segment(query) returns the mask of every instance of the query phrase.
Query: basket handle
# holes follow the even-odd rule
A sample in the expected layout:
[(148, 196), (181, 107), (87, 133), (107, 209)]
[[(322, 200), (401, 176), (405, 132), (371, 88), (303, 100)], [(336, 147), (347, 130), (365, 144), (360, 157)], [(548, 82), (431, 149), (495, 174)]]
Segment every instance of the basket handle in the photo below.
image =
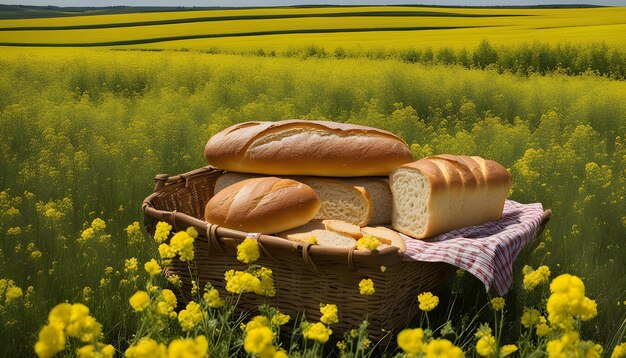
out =
[(173, 176), (169, 176), (168, 174), (159, 174), (154, 177), (155, 183), (154, 192), (159, 190), (168, 185), (176, 183), (180, 181), (185, 181), (186, 186), (189, 179), (200, 176), (217, 169), (211, 166), (205, 166), (185, 173)]

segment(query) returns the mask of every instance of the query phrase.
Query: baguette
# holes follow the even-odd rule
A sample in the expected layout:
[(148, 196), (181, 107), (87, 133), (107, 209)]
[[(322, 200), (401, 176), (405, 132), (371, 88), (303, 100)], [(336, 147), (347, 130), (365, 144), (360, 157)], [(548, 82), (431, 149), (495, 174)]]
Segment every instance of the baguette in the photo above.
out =
[(230, 171), (277, 175), (301, 175), (339, 177), (368, 176), (387, 176), (396, 167), (414, 160), (408, 147), (402, 139), (387, 131), (364, 126), (324, 121), (286, 120), (274, 122), (247, 122), (234, 125), (214, 135), (206, 144), (204, 154), (209, 164)]
[(505, 201), (512, 184), (511, 175), (503, 166), (494, 161), (475, 156), (457, 156), (444, 154), (426, 158), (398, 167), (390, 176), (390, 186), (393, 197), (392, 223), (394, 229), (412, 237), (420, 239), (467, 226), (472, 226), (499, 219), (502, 214)]
[(270, 234), (301, 226), (309, 221), (315, 216), (321, 205), (319, 198), (313, 189), (306, 185), (289, 179), (282, 179), (274, 177), (255, 178), (242, 181), (229, 186), (213, 196), (206, 205), (205, 212), (205, 219), (209, 223), (243, 231)]

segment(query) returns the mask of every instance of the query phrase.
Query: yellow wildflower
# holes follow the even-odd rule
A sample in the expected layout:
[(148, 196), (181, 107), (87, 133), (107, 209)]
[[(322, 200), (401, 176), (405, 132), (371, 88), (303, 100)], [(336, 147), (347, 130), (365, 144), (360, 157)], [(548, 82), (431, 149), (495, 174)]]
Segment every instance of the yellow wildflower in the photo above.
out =
[(78, 240), (79, 243), (84, 243), (89, 240), (94, 238), (95, 234), (94, 229), (91, 227), (88, 228), (82, 231), (81, 236)]
[(244, 339), (244, 349), (247, 353), (258, 354), (264, 351), (270, 346), (272, 345), (273, 335), (271, 329), (267, 327), (263, 326), (264, 327), (258, 327), (251, 330), (247, 331), (246, 335)]
[(224, 305), (224, 300), (220, 298), (218, 289), (213, 288), (208, 291), (204, 293), (203, 298), (207, 303), (209, 308), (216, 308), (223, 307)]
[(192, 338), (180, 339), (176, 339), (171, 342), (168, 347), (168, 357), (175, 357), (198, 358), (203, 358), (208, 356), (208, 341), (204, 335), (200, 335), (194, 339)]
[(22, 233), (22, 231), (20, 227), (12, 227), (7, 230), (7, 235), (18, 235)]
[(258, 315), (254, 317), (245, 325), (245, 331), (250, 331), (257, 328), (264, 327), (269, 327), (269, 321), (266, 316)]
[(611, 358), (626, 358), (626, 342), (623, 343), (618, 345), (614, 348), (614, 349), (612, 353)]
[(257, 260), (260, 256), (258, 242), (255, 240), (250, 238), (246, 238), (242, 243), (237, 246), (237, 260), (249, 264)]
[(113, 272), (113, 268), (109, 266), (107, 267), (106, 267), (104, 271), (105, 273), (105, 274), (109, 275)]
[(102, 231), (106, 228), (106, 224), (105, 221), (99, 218), (97, 218), (93, 220), (91, 224), (91, 228), (92, 228), (96, 231)]
[(16, 286), (12, 286), (8, 287), (5, 293), (5, 303), (8, 304), (13, 301), (23, 296), (23, 292), (21, 288)]
[(504, 306), (505, 306), (505, 302), (504, 298), (500, 297), (495, 297), (497, 298), (494, 298), (490, 301), (492, 309), (495, 311), (499, 311), (503, 310)]
[(89, 315), (89, 310), (85, 305), (79, 304), (73, 304), (71, 308), (69, 322), (65, 330), (67, 335), (72, 337), (79, 338), (83, 343), (91, 342), (100, 338), (101, 334), (102, 325), (96, 321), (97, 320)]
[(414, 329), (405, 329), (400, 332), (397, 337), (397, 342), (399, 347), (407, 354), (414, 356), (421, 352), (425, 351), (425, 345), (423, 341), (424, 335), (424, 331), (420, 328), (416, 328)]
[(151, 276), (155, 276), (161, 273), (161, 268), (155, 259), (151, 259), (151, 260), (145, 263), (144, 266), (145, 271)]
[(547, 302), (548, 319), (550, 323), (564, 330), (569, 330), (573, 328), (575, 321), (574, 317), (576, 316), (585, 321), (595, 317), (597, 313), (597, 307), (595, 301), (585, 297), (585, 288), (583, 282), (578, 277), (567, 274), (559, 276), (552, 281), (550, 288), (552, 293)]
[(501, 357), (505, 357), (517, 351), (518, 349), (518, 347), (517, 346), (513, 344), (508, 344), (510, 345), (505, 345), (501, 347), (500, 354), (501, 352)]
[(551, 273), (547, 266), (540, 266), (537, 270), (533, 270), (530, 266), (525, 266), (523, 270), (524, 274), (523, 285), (526, 290), (530, 291), (542, 283), (547, 282)]
[(159, 301), (156, 307), (156, 313), (165, 316), (172, 316), (173, 312), (175, 316), (174, 308), (175, 309), (177, 305), (177, 300), (175, 295), (172, 291), (168, 289), (163, 289), (159, 297)]
[(276, 292), (272, 275), (272, 270), (268, 268), (264, 267), (260, 267), (260, 268), (256, 270), (253, 274), (255, 276), (260, 280), (259, 292), (255, 293), (262, 295), (272, 297), (274, 296)]
[(31, 252), (31, 258), (35, 260), (36, 260), (42, 257), (42, 252), (38, 250), (36, 250)]
[(158, 222), (156, 226), (156, 228), (154, 236), (154, 240), (158, 243), (162, 243), (168, 239), (172, 226), (166, 222)]
[(550, 357), (554, 358), (558, 358), (562, 357), (565, 358), (573, 356), (578, 356), (576, 346), (575, 346), (579, 339), (579, 334), (575, 332), (568, 332), (562, 335), (560, 339), (550, 340), (546, 347), (546, 351)]
[(346, 345), (344, 341), (340, 341), (336, 343), (336, 347), (341, 351), (343, 351), (346, 347)]
[(48, 320), (50, 324), (55, 326), (62, 330), (69, 324), (72, 310), (72, 305), (68, 303), (62, 303), (55, 306), (50, 312), (48, 316)]
[(138, 291), (130, 297), (129, 302), (131, 306), (135, 311), (140, 312), (145, 310), (150, 304), (150, 298), (147, 292), (143, 291), (139, 290), (141, 291)]
[(142, 242), (143, 240), (143, 235), (142, 235), (140, 226), (139, 222), (136, 221), (131, 224), (127, 226), (125, 230), (127, 234), (128, 242), (132, 244), (137, 244)]
[(263, 290), (259, 278), (247, 272), (230, 270), (225, 273), (226, 286), (226, 290), (229, 292), (238, 294), (240, 293), (253, 292), (258, 294), (262, 294)]
[(464, 357), (463, 351), (458, 347), (453, 345), (449, 340), (443, 339), (432, 339), (427, 345), (425, 349), (426, 354), (424, 358), (437, 358), (441, 357), (454, 358), (460, 358)]
[(184, 231), (180, 231), (173, 236), (170, 241), (170, 248), (180, 256), (180, 261), (190, 261), (194, 259), (194, 249), (193, 245), (194, 241), (194, 238)]
[(159, 254), (162, 259), (170, 259), (175, 257), (176, 253), (174, 249), (173, 249), (168, 245), (164, 243), (161, 243), (158, 248)]
[(190, 301), (187, 305), (185, 310), (181, 310), (178, 315), (178, 320), (181, 327), (184, 331), (189, 331), (195, 328), (196, 325), (201, 321), (203, 317), (203, 313), (201, 310), (200, 305), (193, 301)]
[(126, 350), (125, 353), (126, 358), (167, 358), (167, 349), (164, 344), (156, 342), (152, 339), (146, 338), (142, 338), (141, 340)]
[(372, 235), (367, 234), (360, 238), (357, 242), (357, 248), (360, 250), (376, 250), (379, 245), (380, 245), (380, 241)]
[(332, 304), (320, 304), (320, 311), (322, 314), (320, 321), (325, 324), (328, 325), (334, 324), (339, 322), (338, 317), (338, 310), (336, 305)]
[(550, 333), (550, 328), (547, 324), (547, 320), (544, 316), (540, 316), (539, 318), (539, 322), (536, 326), (536, 332), (537, 336), (541, 337), (546, 336)]
[(327, 342), (329, 338), (332, 333), (332, 330), (328, 328), (321, 322), (316, 323), (307, 325), (303, 331), (304, 338), (317, 341), (323, 344)]
[(419, 307), (421, 311), (427, 312), (432, 311), (437, 306), (439, 302), (439, 298), (431, 293), (432, 292), (425, 292), (418, 295)]
[(169, 283), (177, 287), (179, 287), (182, 285), (182, 281), (178, 275), (173, 274), (167, 277)]
[(359, 286), (360, 294), (366, 296), (373, 295), (375, 292), (374, 284), (372, 280), (370, 279), (362, 279), (359, 284)]
[(279, 326), (283, 325), (289, 322), (290, 318), (290, 316), (282, 313), (281, 312), (277, 312), (277, 313), (273, 315), (271, 321), (272, 325)]
[(134, 257), (125, 260), (125, 265), (124, 263), (125, 269), (124, 267), (124, 272), (134, 271), (137, 270), (138, 266), (138, 260)]
[(196, 239), (198, 236), (198, 231), (193, 227), (188, 227), (186, 230), (187, 234), (188, 234), (194, 239)]
[(97, 343), (97, 349), (91, 344), (81, 347), (77, 352), (77, 356), (80, 358), (113, 358), (115, 353), (115, 348), (111, 345), (106, 345), (102, 343)]
[(35, 352), (39, 358), (50, 358), (65, 348), (66, 338), (62, 327), (50, 324), (43, 327), (39, 332), (37, 341), (34, 348)]
[(495, 338), (491, 335), (486, 335), (480, 338), (479, 338), (476, 344), (476, 349), (477, 353), (481, 356), (486, 357), (492, 356), (495, 352), (497, 347), (496, 346), (496, 342)]
[(531, 309), (525, 308), (521, 319), (521, 323), (524, 327), (529, 328), (538, 324), (540, 319), (541, 315), (539, 311), (535, 309)]
[(476, 339), (477, 338), (481, 338), (485, 336), (489, 336), (492, 335), (492, 331), (488, 324), (486, 323), (482, 323), (477, 330), (475, 334)]
[(317, 244), (317, 238), (314, 236), (310, 236), (312, 237), (308, 237), (305, 241), (310, 244), (313, 245)]

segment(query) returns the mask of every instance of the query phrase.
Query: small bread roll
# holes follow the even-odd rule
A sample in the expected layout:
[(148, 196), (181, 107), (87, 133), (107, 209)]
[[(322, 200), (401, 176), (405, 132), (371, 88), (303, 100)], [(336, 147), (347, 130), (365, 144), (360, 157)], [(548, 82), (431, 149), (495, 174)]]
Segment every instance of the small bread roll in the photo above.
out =
[(205, 219), (209, 223), (247, 232), (255, 232), (269, 234), (285, 231), (303, 225), (311, 220), (317, 213), (321, 205), (320, 201), (315, 191), (305, 184), (289, 179), (282, 179), (274, 177), (264, 177), (245, 180), (227, 187), (215, 195), (208, 201), (205, 211)]

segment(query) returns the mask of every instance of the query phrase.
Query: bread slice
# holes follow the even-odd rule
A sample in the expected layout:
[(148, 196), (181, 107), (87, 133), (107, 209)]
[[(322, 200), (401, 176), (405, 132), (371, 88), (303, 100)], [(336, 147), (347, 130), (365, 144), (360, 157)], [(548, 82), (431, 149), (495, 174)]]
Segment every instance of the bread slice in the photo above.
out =
[(304, 177), (296, 177), (295, 179), (313, 188), (319, 197), (322, 204), (314, 219), (319, 219), (323, 220), (330, 219), (340, 220), (360, 226), (366, 226), (369, 222), (372, 212), (371, 199), (367, 191), (362, 187), (356, 187), (336, 180), (324, 178)]
[(389, 245), (395, 246), (399, 248), (401, 253), (406, 251), (406, 244), (404, 240), (398, 233), (393, 230), (383, 227), (365, 227), (361, 228), (362, 233), (376, 237), (380, 242)]
[[(315, 190), (321, 202), (321, 208), (313, 219), (326, 220), (341, 220), (356, 225), (365, 226), (369, 223), (372, 213), (372, 202), (369, 193), (363, 187), (355, 186), (347, 182), (329, 178), (324, 178), (296, 176), (289, 178), (303, 183), (309, 186)], [(246, 173), (228, 172), (219, 176), (216, 181), (214, 192), (218, 193), (226, 187), (233, 184), (250, 178), (263, 177), (262, 175)]]
[(344, 221), (338, 220), (323, 220), (322, 222), (327, 230), (333, 231), (346, 236), (349, 236), (357, 240), (363, 236), (361, 231), (361, 227), (357, 225), (351, 224)]
[(394, 229), (407, 235), (420, 239), (463, 227), (478, 225), (500, 218), (512, 183), (511, 174), (497, 162), (474, 156), (437, 155), (404, 165), (394, 170), (390, 176), (390, 186), (393, 197), (392, 224)]
[(372, 203), (372, 215), (368, 225), (387, 225), (392, 223), (392, 195), (389, 186), (389, 182), (388, 178), (382, 177), (370, 177), (368, 178), (354, 178), (342, 180), (344, 182), (351, 185), (363, 187), (369, 193)]
[(345, 248), (352, 248), (356, 246), (356, 240), (348, 236), (342, 235), (333, 231), (318, 229), (310, 231), (297, 232), (298, 229), (288, 231), (277, 235), (292, 241), (304, 243), (313, 243), (321, 246)]

